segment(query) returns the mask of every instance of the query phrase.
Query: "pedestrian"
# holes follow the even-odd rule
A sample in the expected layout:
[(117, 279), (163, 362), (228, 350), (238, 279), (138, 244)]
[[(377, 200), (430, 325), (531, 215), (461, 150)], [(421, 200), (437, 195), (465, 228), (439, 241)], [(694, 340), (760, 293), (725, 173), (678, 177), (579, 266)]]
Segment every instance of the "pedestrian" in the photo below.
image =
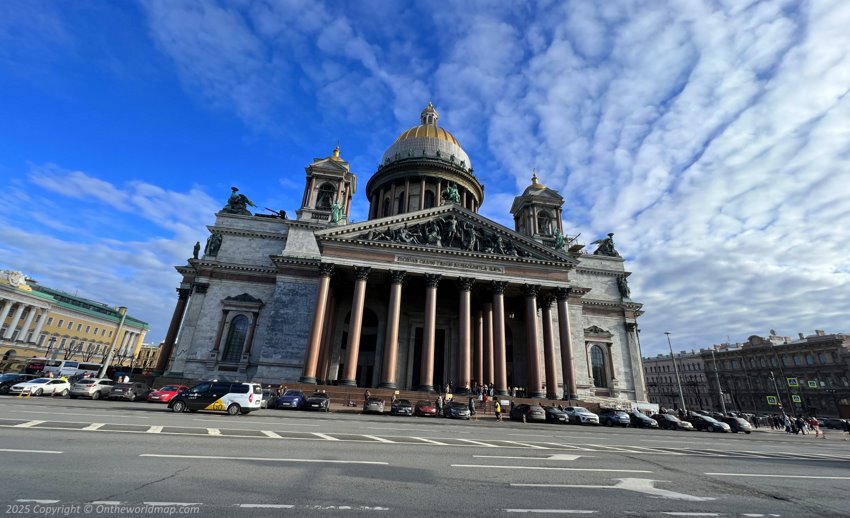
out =
[(437, 399), (436, 397), (435, 405), (437, 409), (437, 413), (441, 415), (442, 414), (443, 404), (443, 400), (442, 396), (438, 394)]
[(501, 406), (500, 402), (497, 398), (494, 402), (494, 410), (496, 418), (498, 422), (502, 422), (501, 410)]
[(487, 410), (488, 394), (484, 393), (481, 400), (482, 401), (483, 411), (485, 415), (487, 414)]
[(474, 397), (469, 397), (468, 401), (468, 405), (470, 412), (470, 416), (475, 416), (475, 410), (476, 410)]

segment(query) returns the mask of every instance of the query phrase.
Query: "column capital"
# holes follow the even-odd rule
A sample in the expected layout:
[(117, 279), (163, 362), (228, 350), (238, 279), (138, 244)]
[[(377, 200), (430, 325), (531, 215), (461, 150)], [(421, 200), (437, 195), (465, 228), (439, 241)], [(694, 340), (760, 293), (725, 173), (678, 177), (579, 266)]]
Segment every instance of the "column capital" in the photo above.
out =
[(430, 288), (436, 288), (438, 285), (443, 275), (437, 274), (426, 274), (426, 286)]
[(320, 274), (320, 276), (325, 277), (331, 277), (335, 266), (333, 263), (319, 263), (318, 267)]
[(467, 278), (459, 278), (457, 281), (461, 291), (470, 291), (473, 284), (474, 284), (475, 280), (474, 278)]
[(178, 300), (187, 300), (191, 293), (191, 288), (176, 288), (176, 290), (178, 294)]
[(629, 332), (633, 332), (637, 331), (637, 324), (635, 323), (631, 323), (627, 322), (625, 325), (627, 331)]
[(538, 306), (542, 309), (551, 309), (554, 302), (555, 298), (551, 293), (545, 293), (540, 295), (538, 299)]
[(508, 284), (506, 281), (491, 281), (490, 285), (490, 289), (493, 294), (504, 294), (505, 291)]
[(391, 270), (390, 273), (391, 284), (403, 284), (407, 273), (406, 271)]
[(195, 283), (193, 286), (194, 292), (201, 294), (206, 294), (209, 287), (209, 283)]
[(571, 290), (571, 288), (558, 288), (555, 290), (555, 294), (558, 301), (563, 301), (567, 300), (570, 294)]
[(527, 298), (535, 298), (540, 290), (540, 286), (538, 285), (524, 284), (522, 287), (522, 291)]
[(355, 267), (355, 276), (356, 280), (363, 280), (363, 281), (367, 280), (371, 269), (370, 267)]

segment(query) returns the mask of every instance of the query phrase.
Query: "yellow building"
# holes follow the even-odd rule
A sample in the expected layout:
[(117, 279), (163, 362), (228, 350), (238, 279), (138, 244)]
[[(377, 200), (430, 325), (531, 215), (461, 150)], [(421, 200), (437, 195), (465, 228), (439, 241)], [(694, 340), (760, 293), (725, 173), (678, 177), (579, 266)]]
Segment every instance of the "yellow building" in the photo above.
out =
[(123, 318), (120, 310), (99, 302), (80, 297), (44, 286), (18, 272), (0, 269), (0, 362), (0, 370), (15, 370), (28, 358), (37, 357), (103, 363), (114, 343), (113, 364), (128, 364), (139, 354), (149, 324), (128, 315)]
[(156, 367), (159, 355), (160, 345), (148, 344), (142, 344), (136, 357), (134, 366), (145, 371), (152, 370)]

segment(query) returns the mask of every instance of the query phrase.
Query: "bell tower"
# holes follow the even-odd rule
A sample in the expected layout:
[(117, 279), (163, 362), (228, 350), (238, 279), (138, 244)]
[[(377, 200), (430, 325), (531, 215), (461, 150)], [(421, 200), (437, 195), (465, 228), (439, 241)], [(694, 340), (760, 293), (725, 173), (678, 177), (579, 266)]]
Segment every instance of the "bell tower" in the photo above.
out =
[(556, 191), (540, 183), (535, 171), (533, 171), (531, 183), (520, 196), (515, 198), (510, 211), (514, 218), (516, 231), (542, 243), (554, 245), (559, 234), (563, 237), (562, 207), (565, 199)]
[(327, 223), (331, 225), (339, 225), (348, 224), (352, 197), (356, 190), (356, 175), (350, 171), (350, 165), (340, 157), (340, 150), (338, 145), (330, 156), (323, 158), (316, 158), (306, 169), (306, 182), (301, 207), (297, 212), (298, 220)]

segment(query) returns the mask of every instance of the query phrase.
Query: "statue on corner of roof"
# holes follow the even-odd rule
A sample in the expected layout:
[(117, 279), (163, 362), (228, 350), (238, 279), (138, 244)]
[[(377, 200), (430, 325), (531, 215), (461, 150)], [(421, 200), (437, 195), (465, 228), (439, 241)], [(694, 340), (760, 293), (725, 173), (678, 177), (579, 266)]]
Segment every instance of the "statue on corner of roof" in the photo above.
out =
[(216, 257), (221, 246), (222, 242), (222, 236), (220, 232), (215, 231), (208, 237), (204, 251), (205, 256)]
[(248, 206), (257, 207), (248, 197), (243, 194), (237, 194), (239, 190), (237, 187), (231, 187), (232, 192), (225, 207), (220, 211), (224, 213), (251, 216), (252, 214), (247, 209)]
[(446, 189), (443, 193), (443, 198), (444, 202), (449, 203), (460, 203), (460, 195), (457, 186), (454, 182), (449, 182)]
[(558, 251), (564, 250), (565, 245), (565, 240), (564, 236), (559, 229), (555, 229), (555, 236), (554, 249)]
[(628, 285), (628, 282), (625, 275), (617, 276), (617, 282), (618, 288), (622, 298), (626, 299), (630, 299), (630, 289)]
[(198, 241), (197, 240), (193, 248), (193, 259), (197, 259), (199, 258), (200, 246), (200, 242)]
[(602, 255), (612, 257), (621, 257), (619, 253), (615, 250), (614, 246), (613, 237), (614, 233), (609, 233), (606, 239), (597, 240), (592, 242), (591, 245), (599, 245), (592, 255)]

